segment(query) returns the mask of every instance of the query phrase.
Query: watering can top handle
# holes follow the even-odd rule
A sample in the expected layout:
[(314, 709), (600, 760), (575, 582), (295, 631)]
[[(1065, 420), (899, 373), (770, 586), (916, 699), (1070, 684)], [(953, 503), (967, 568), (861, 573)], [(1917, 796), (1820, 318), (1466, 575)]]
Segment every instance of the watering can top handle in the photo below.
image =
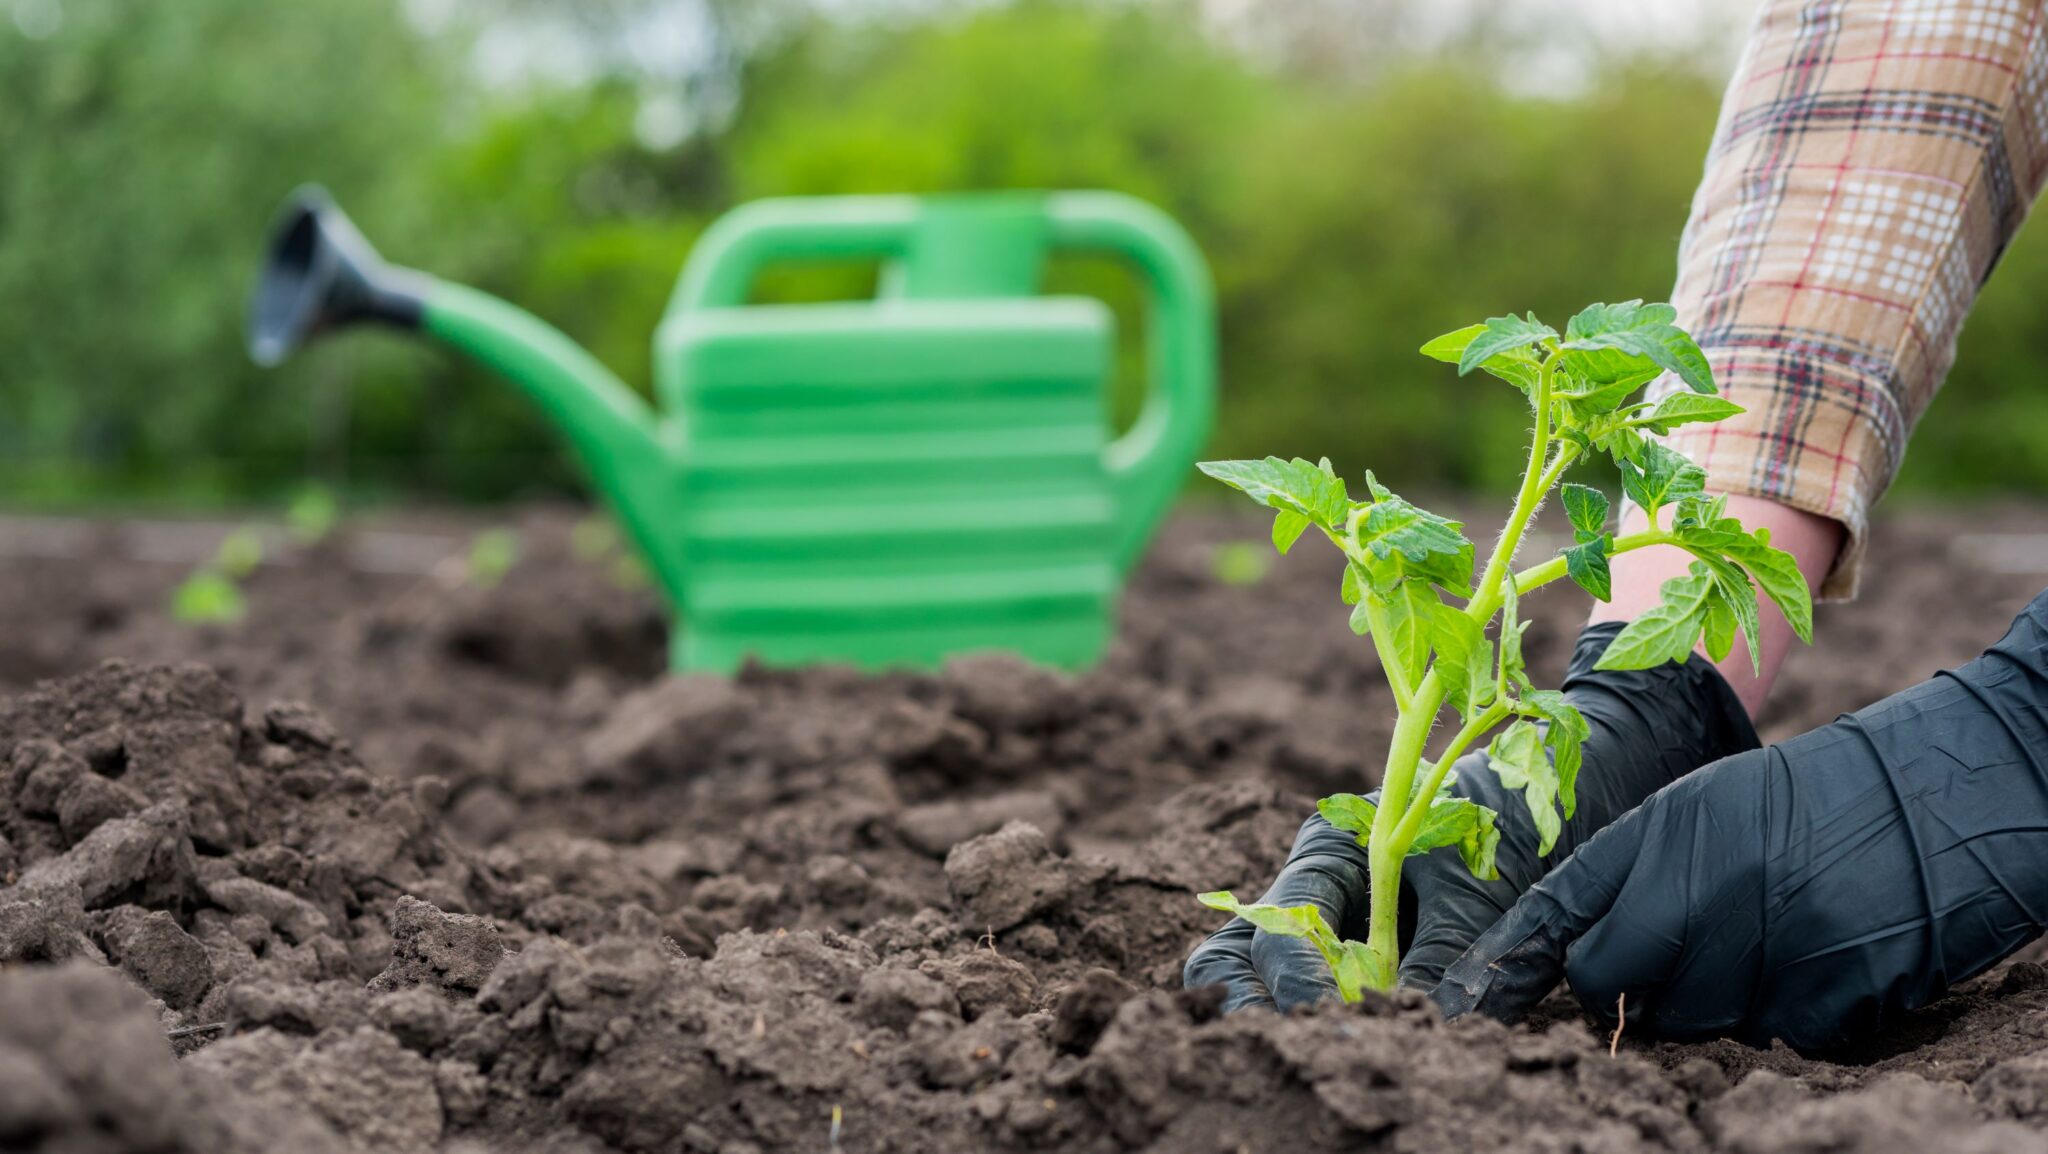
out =
[[(1217, 346), (1213, 281), (1200, 251), (1184, 230), (1164, 212), (1131, 196), (1107, 192), (1068, 192), (1039, 195), (991, 194), (1034, 203), (1045, 219), (1047, 245), (1054, 248), (1108, 252), (1130, 261), (1144, 277), (1149, 305), (1149, 376), (1145, 403), (1134, 425), (1106, 449), (1105, 462), (1118, 497), (1118, 562), (1128, 569), (1173, 500), (1212, 427), (1216, 407)], [(691, 256), (669, 305), (668, 316), (702, 309), (743, 306), (761, 269), (783, 261), (850, 260), (899, 257), (910, 243), (931, 200), (911, 195), (757, 200), (726, 215), (708, 229)]]

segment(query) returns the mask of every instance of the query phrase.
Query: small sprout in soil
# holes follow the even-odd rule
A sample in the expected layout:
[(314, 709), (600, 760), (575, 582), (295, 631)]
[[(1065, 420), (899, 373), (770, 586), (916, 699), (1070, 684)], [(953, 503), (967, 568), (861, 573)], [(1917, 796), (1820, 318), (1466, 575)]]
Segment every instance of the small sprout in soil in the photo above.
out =
[(625, 590), (645, 589), (650, 583), (648, 571), (638, 555), (632, 549), (625, 547), (615, 524), (602, 513), (592, 513), (579, 520), (571, 530), (571, 546), (573, 554), (582, 561), (603, 567), (609, 580), (614, 587)]
[[(1575, 781), (1588, 724), (1559, 691), (1535, 688), (1526, 676), (1518, 598), (1566, 577), (1600, 600), (1610, 599), (1610, 557), (1654, 545), (1678, 546), (1694, 555), (1689, 573), (1663, 583), (1661, 604), (1627, 625), (1609, 645), (1597, 668), (1638, 669), (1686, 659), (1699, 646), (1716, 662), (1728, 657), (1739, 631), (1759, 663), (1759, 586), (1805, 642), (1811, 639), (1811, 607), (1808, 586), (1792, 558), (1726, 514), (1726, 499), (1706, 495), (1704, 470), (1655, 439), (1679, 425), (1723, 420), (1744, 410), (1719, 396), (1707, 360), (1669, 305), (1633, 301), (1586, 307), (1560, 333), (1533, 317), (1502, 316), (1444, 335), (1423, 346), (1424, 356), (1502, 379), (1526, 395), (1534, 419), (1525, 472), (1506, 525), (1483, 568), (1461, 524), (1408, 502), (1365, 473), (1366, 500), (1356, 500), (1328, 462), (1276, 459), (1205, 462), (1202, 471), (1277, 511), (1271, 540), (1282, 555), (1314, 528), (1347, 559), (1340, 589), (1354, 631), (1374, 644), (1398, 711), (1377, 801), (1342, 793), (1319, 802), (1321, 816), (1366, 846), (1372, 883), (1367, 940), (1342, 940), (1314, 906), (1244, 905), (1226, 891), (1200, 895), (1203, 904), (1242, 917), (1269, 933), (1307, 938), (1323, 954), (1346, 1001), (1394, 987), (1399, 963), (1397, 918), (1402, 862), (1412, 855), (1453, 847), (1475, 877), (1493, 879), (1498, 813), (1450, 792), (1452, 765), (1485, 737), (1490, 769), (1523, 798), (1547, 855), (1576, 808)], [(1609, 528), (1609, 495), (1562, 479), (1569, 467), (1603, 452), (1618, 464), (1624, 495), (1647, 514), (1649, 528), (1623, 536)], [(1512, 568), (1531, 521), (1552, 492), (1559, 492), (1573, 535), (1558, 555), (1517, 572)], [(1657, 400), (1630, 400), (1640, 389), (1667, 373), (1683, 385)], [(1446, 711), (1455, 728), (1433, 759), (1424, 757), (1432, 730)]]
[(212, 558), (193, 572), (173, 590), (170, 609), (174, 619), (185, 624), (211, 624), (238, 621), (246, 614), (246, 599), (239, 585), (263, 562), (262, 539), (255, 529), (245, 526), (231, 531), (223, 540)]
[(306, 486), (295, 495), (286, 511), (286, 522), (292, 536), (300, 544), (308, 546), (317, 545), (330, 536), (339, 520), (340, 514), (339, 502), (333, 491), (325, 485)]
[(608, 557), (617, 549), (619, 540), (616, 527), (609, 518), (600, 513), (591, 513), (579, 519), (571, 529), (571, 550), (577, 558), (586, 562), (598, 562)]
[(1213, 551), (1211, 561), (1213, 575), (1220, 583), (1235, 587), (1248, 587), (1257, 585), (1270, 573), (1273, 558), (1260, 545), (1240, 541), (1220, 544)]
[(185, 624), (221, 623), (239, 620), (246, 614), (246, 600), (237, 583), (210, 567), (203, 567), (193, 573), (177, 586), (172, 595), (171, 612), (174, 619)]
[(229, 533), (222, 541), (213, 563), (221, 573), (234, 580), (244, 580), (260, 566), (265, 555), (261, 536), (254, 527), (242, 526)]
[(512, 529), (499, 528), (482, 531), (473, 539), (465, 565), (465, 577), (468, 582), (480, 588), (491, 588), (499, 584), (518, 561), (520, 550), (519, 537)]

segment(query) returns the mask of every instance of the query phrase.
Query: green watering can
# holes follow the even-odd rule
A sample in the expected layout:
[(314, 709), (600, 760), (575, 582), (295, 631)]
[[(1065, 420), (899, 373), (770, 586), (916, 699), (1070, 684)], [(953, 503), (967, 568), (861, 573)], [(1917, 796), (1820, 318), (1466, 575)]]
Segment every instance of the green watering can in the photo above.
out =
[[(1092, 664), (1110, 640), (1119, 585), (1171, 502), (1213, 423), (1216, 381), (1213, 287), (1197, 247), (1167, 216), (1134, 199), (1108, 193), (796, 199), (752, 203), (719, 220), (694, 251), (653, 340), (659, 412), (558, 330), (508, 303), (469, 288), (386, 265), (322, 190), (296, 192), (278, 219), (248, 319), (251, 355), (272, 366), (321, 330), (367, 320), (426, 332), (509, 377), (563, 430), (656, 576), (673, 610), (672, 663), (679, 670), (729, 671), (750, 657), (776, 666), (845, 661), (866, 667), (933, 667), (952, 654), (997, 649), (1065, 668)], [(1051, 250), (1097, 251), (1129, 259), (1149, 286), (1149, 387), (1142, 413), (1127, 434), (1111, 439), (1104, 400), (1115, 353), (1113, 316), (1099, 300), (1036, 296)], [(882, 260), (882, 289), (873, 302), (749, 305), (749, 290), (767, 265), (830, 260)]]

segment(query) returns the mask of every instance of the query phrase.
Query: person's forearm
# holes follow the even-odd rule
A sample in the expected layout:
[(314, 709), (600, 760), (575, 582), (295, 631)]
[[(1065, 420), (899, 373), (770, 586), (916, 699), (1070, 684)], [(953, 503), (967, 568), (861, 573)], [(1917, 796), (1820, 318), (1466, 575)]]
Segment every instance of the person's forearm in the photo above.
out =
[[(1727, 511), (1748, 527), (1770, 529), (1772, 544), (1794, 556), (1811, 589), (1816, 589), (1833, 566), (1843, 542), (1844, 530), (1838, 522), (1769, 500), (1730, 495)], [(1693, 556), (1674, 546), (1659, 546), (1618, 555), (1611, 562), (1613, 600), (1596, 604), (1590, 622), (1629, 621), (1660, 603), (1662, 582), (1687, 573)], [(1790, 626), (1766, 598), (1761, 603), (1762, 670), (1754, 669), (1745, 640), (1738, 636), (1734, 650), (1717, 666), (1753, 718), (1760, 712), (1789, 650), (1798, 643)], [(1620, 532), (1624, 534), (1647, 528), (1647, 519), (1632, 505), (1624, 511)]]

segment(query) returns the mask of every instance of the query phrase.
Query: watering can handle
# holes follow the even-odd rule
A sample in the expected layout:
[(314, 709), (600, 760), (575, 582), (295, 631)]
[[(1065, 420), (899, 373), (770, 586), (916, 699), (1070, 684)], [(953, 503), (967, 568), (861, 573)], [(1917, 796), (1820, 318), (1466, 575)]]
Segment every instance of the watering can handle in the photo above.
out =
[(1145, 401), (1132, 428), (1105, 449), (1105, 463), (1118, 500), (1117, 560), (1121, 568), (1128, 569), (1175, 498), (1212, 428), (1217, 402), (1217, 342), (1213, 283), (1206, 262), (1190, 237), (1167, 214), (1137, 199), (1112, 192), (1055, 193), (1047, 198), (1049, 240), (1053, 247), (1110, 252), (1134, 263), (1146, 284), (1148, 305), (1148, 381)]
[[(1145, 402), (1133, 427), (1105, 449), (1105, 464), (1117, 501), (1115, 557), (1128, 570), (1177, 494), (1212, 427), (1216, 407), (1217, 361), (1213, 284), (1206, 263), (1192, 240), (1170, 217), (1140, 200), (1109, 192), (1053, 193), (1042, 198), (1046, 244), (1055, 248), (1107, 252), (1134, 263), (1146, 285), (1148, 302), (1148, 382)], [(902, 259), (914, 241), (929, 202), (910, 195), (755, 201), (728, 214), (710, 228), (695, 249), (667, 310), (671, 318), (689, 311), (744, 306), (757, 276), (767, 266), (788, 261)]]

